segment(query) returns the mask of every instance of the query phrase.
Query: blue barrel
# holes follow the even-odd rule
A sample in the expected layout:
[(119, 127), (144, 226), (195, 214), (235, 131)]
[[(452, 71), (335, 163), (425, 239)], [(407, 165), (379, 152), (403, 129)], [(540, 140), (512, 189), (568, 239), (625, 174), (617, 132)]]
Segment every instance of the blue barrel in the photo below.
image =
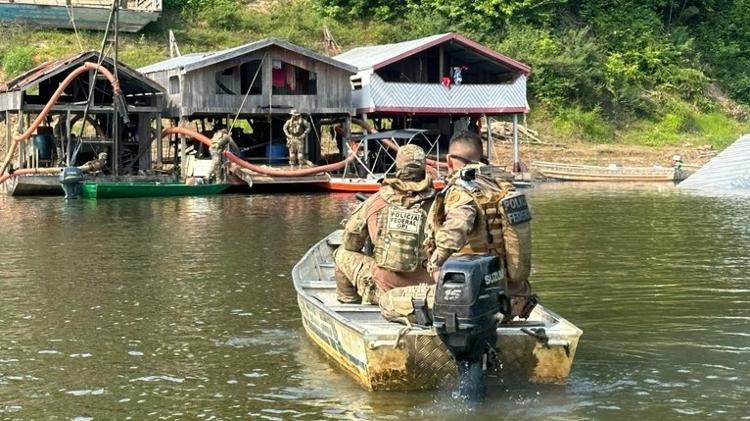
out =
[(271, 144), (270, 149), (266, 145), (267, 156), (270, 157), (271, 164), (280, 164), (288, 162), (288, 151), (284, 142), (275, 142)]
[(52, 158), (54, 147), (54, 143), (53, 136), (48, 134), (38, 134), (33, 136), (33, 141), (34, 147), (38, 152), (38, 158), (41, 160), (51, 160)]

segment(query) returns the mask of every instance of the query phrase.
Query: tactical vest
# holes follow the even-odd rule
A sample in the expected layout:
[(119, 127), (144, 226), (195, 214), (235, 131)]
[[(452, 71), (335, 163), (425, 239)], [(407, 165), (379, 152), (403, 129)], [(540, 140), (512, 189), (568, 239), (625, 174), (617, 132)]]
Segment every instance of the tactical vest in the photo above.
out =
[(296, 138), (300, 137), (304, 132), (306, 128), (306, 123), (303, 119), (299, 121), (290, 121), (288, 126), (288, 130), (291, 135)]
[(380, 213), (378, 223), (378, 235), (374, 245), (373, 255), (376, 263), (380, 268), (398, 272), (412, 272), (419, 268), (426, 257), (422, 249), (422, 244), (424, 240), (425, 225), (427, 220), (426, 212), (421, 208), (421, 203), (417, 202), (409, 208), (393, 203), (388, 203)]
[(505, 264), (507, 281), (512, 282), (522, 282), (527, 281), (530, 274), (531, 262), (531, 215), (525, 197), (522, 193), (516, 192), (511, 184), (506, 182), (499, 182), (499, 190), (483, 191), (478, 188), (469, 188), (458, 185), (472, 196), (478, 209), (474, 229), (469, 233), (466, 245), (455, 254), (481, 254), (490, 253), (503, 257)]

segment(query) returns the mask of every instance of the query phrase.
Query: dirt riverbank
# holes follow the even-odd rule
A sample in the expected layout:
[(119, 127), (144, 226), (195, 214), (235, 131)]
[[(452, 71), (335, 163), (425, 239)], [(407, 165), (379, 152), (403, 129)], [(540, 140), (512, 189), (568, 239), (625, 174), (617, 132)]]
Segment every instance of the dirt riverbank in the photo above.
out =
[[(651, 146), (612, 144), (566, 143), (557, 145), (521, 144), (520, 154), (521, 160), (529, 166), (535, 161), (545, 161), (593, 165), (605, 165), (616, 164), (622, 166), (670, 166), (673, 155), (677, 154), (681, 156), (684, 164), (691, 166), (701, 166), (709, 160), (719, 152), (706, 147), (697, 147), (692, 145), (674, 146)], [(492, 159), (493, 163), (503, 165), (512, 161), (512, 149), (510, 143), (500, 143), (495, 145)]]

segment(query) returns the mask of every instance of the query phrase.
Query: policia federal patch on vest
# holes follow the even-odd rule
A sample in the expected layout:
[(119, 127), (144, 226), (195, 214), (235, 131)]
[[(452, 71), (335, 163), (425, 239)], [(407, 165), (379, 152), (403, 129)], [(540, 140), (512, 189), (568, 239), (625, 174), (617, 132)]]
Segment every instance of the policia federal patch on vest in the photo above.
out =
[(531, 221), (531, 214), (524, 194), (518, 193), (500, 200), (501, 202), (506, 214), (509, 225), (515, 225), (526, 222)]
[(419, 234), (423, 224), (423, 215), (418, 211), (411, 211), (392, 208), (388, 210), (388, 229), (400, 231), (413, 234)]

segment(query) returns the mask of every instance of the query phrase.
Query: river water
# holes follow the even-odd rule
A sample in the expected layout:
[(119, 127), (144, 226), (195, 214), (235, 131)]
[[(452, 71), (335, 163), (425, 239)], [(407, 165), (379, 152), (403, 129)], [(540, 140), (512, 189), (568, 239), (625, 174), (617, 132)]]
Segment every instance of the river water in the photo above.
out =
[(0, 198), (0, 419), (402, 419), (410, 417), (453, 420), (476, 419), (557, 420), (750, 419), (750, 199), (689, 195), (664, 184), (632, 187), (570, 184), (543, 184), (528, 192), (535, 223), (533, 282), (545, 305), (577, 324), (584, 332), (567, 386), (513, 386), (490, 389), (486, 401), (472, 406), (451, 401), (449, 390), (413, 393), (371, 393), (361, 389), (314, 348), (303, 331), (290, 278), (291, 267), (313, 243), (335, 228), (353, 206), (352, 196), (319, 194), (231, 195), (203, 198), (133, 199), (65, 202), (60, 198)]

